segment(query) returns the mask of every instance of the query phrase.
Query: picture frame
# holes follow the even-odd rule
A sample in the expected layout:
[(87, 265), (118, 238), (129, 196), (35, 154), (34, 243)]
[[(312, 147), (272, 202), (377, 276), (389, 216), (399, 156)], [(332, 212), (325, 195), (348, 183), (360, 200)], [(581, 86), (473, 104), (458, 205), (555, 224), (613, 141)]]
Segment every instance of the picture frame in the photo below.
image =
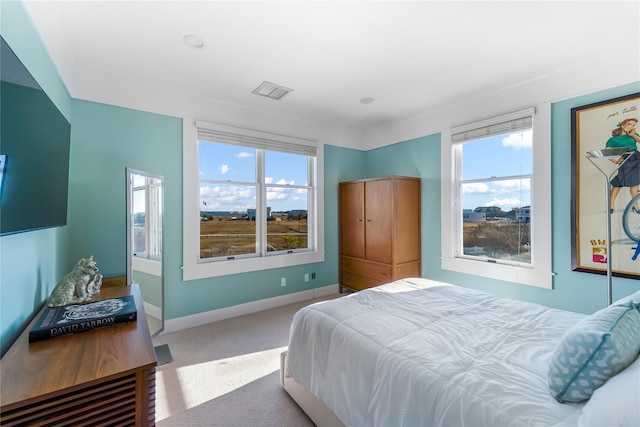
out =
[[(631, 138), (635, 139), (635, 150), (640, 151), (640, 125), (640, 92), (577, 107), (571, 109), (571, 172), (572, 176), (571, 191), (572, 271), (607, 275), (607, 263), (610, 256), (612, 261), (611, 269), (614, 276), (636, 279), (640, 279), (640, 200), (636, 199), (638, 214), (633, 209), (632, 198), (640, 188), (640, 153), (633, 153)], [(630, 151), (622, 157), (617, 156), (597, 158), (590, 154), (614, 146), (628, 146)], [(611, 254), (607, 253), (606, 236), (607, 214), (611, 214)], [(629, 132), (637, 136), (633, 138), (626, 133), (633, 123), (635, 130)], [(607, 197), (610, 197), (610, 212), (607, 212)]]

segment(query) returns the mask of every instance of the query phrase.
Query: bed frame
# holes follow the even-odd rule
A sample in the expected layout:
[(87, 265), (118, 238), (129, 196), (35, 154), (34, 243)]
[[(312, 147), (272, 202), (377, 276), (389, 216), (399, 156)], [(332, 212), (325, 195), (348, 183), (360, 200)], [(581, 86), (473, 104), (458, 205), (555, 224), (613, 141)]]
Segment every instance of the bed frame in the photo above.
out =
[(302, 385), (287, 374), (286, 367), (286, 363), (287, 351), (281, 353), (280, 368), (280, 378), (281, 384), (287, 392), (300, 407), (318, 427), (345, 427), (344, 425), (328, 407), (313, 394)]

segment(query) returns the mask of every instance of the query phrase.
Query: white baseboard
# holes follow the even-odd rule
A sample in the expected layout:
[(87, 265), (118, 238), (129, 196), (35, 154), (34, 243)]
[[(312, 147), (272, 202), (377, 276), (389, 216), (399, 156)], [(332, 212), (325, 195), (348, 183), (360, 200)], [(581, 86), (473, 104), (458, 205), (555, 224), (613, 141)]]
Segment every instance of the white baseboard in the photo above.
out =
[(173, 319), (165, 320), (163, 334), (173, 332), (240, 316), (270, 309), (290, 304), (339, 293), (339, 286), (336, 284), (290, 294), (260, 300), (205, 312)]
[(162, 312), (161, 308), (153, 305), (147, 302), (143, 301), (144, 311), (145, 309), (145, 314), (157, 319), (161, 320), (162, 316)]

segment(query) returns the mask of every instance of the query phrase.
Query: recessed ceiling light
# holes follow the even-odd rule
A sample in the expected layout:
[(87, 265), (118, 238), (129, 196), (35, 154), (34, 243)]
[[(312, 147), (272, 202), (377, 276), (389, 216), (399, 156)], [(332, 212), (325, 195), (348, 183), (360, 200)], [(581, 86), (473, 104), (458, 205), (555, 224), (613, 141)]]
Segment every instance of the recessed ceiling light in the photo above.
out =
[(205, 41), (202, 37), (195, 35), (187, 35), (183, 37), (183, 41), (187, 46), (198, 49), (203, 48), (205, 45)]
[(376, 100), (372, 97), (365, 97), (360, 100), (360, 103), (365, 104), (370, 104), (374, 102)]

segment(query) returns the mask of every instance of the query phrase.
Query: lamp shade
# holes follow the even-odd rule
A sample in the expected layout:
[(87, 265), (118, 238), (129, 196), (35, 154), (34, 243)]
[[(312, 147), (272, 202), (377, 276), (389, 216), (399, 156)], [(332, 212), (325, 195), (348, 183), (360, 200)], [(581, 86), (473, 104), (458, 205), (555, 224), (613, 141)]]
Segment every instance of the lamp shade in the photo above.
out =
[(631, 151), (629, 148), (624, 147), (620, 148), (607, 148), (596, 150), (588, 151), (588, 155), (591, 157), (600, 158), (619, 157), (627, 153), (630, 153)]

